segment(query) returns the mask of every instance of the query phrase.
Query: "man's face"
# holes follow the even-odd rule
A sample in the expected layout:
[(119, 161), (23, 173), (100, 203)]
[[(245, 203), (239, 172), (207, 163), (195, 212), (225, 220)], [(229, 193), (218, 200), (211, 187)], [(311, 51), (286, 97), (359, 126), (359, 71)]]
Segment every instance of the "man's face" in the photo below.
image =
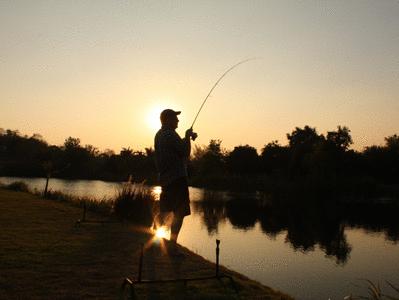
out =
[(172, 116), (166, 120), (166, 124), (165, 125), (170, 128), (172, 129), (176, 129), (178, 127), (178, 123), (179, 121), (177, 117), (178, 116)]
[(176, 116), (172, 119), (172, 123), (173, 129), (176, 129), (178, 127), (178, 123), (179, 121), (177, 116)]

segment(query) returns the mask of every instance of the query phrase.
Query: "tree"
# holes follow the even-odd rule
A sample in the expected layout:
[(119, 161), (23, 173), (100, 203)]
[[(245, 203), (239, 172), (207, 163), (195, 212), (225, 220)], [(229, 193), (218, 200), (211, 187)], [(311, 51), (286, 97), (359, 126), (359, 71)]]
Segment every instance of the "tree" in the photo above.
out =
[(193, 158), (191, 163), (194, 174), (200, 184), (214, 180), (218, 177), (222, 176), (225, 172), (225, 156), (221, 148), (221, 140), (210, 140), (209, 145), (204, 148), (196, 147), (194, 150)]
[(399, 154), (399, 136), (396, 134), (389, 136), (385, 138), (386, 146), (387, 149), (391, 151), (398, 152)]
[(394, 135), (386, 137), (385, 139), (386, 143), (385, 150), (386, 148), (386, 154), (387, 166), (388, 164), (386, 171), (389, 175), (388, 175), (393, 182), (397, 182), (399, 178), (399, 136), (395, 134)]
[(64, 150), (65, 162), (70, 167), (65, 170), (65, 176), (69, 178), (90, 178), (90, 169), (88, 165), (90, 160), (90, 154), (85, 148), (81, 147), (79, 138), (68, 137), (65, 141), (63, 146)]
[(312, 155), (317, 146), (325, 140), (324, 136), (317, 133), (316, 128), (312, 128), (308, 126), (306, 126), (302, 129), (298, 127), (290, 134), (286, 134), (289, 141), (289, 149), (291, 154), (290, 171), (291, 176), (302, 176), (309, 173), (314, 166)]
[(124, 146), (120, 152), (120, 157), (123, 159), (128, 159), (132, 157), (133, 157), (133, 150), (129, 148), (131, 147), (126, 148)]
[(327, 132), (327, 141), (333, 145), (338, 149), (345, 151), (348, 149), (351, 144), (353, 144), (352, 137), (351, 137), (349, 128), (345, 126), (341, 127), (342, 126), (338, 126), (336, 131), (331, 131)]
[(69, 150), (76, 149), (80, 147), (80, 139), (78, 138), (68, 137), (64, 142), (64, 146), (65, 150)]
[(255, 148), (248, 145), (243, 146), (236, 146), (233, 151), (230, 152), (227, 158), (227, 165), (230, 171), (234, 173), (254, 173), (259, 171), (259, 157)]
[(287, 167), (289, 159), (289, 154), (288, 147), (281, 146), (277, 140), (266, 144), (262, 150), (260, 158), (261, 160), (262, 170), (267, 173), (271, 173), (278, 172), (282, 173)]
[(312, 151), (314, 146), (319, 142), (324, 139), (324, 135), (318, 135), (316, 128), (312, 128), (306, 125), (303, 129), (296, 127), (294, 131), (290, 134), (287, 134), (287, 138), (289, 142), (289, 145), (292, 149), (297, 148), (302, 148), (300, 149), (306, 152), (310, 152)]
[(40, 141), (44, 141), (44, 139), (42, 135), (37, 133), (34, 133), (31, 138), (32, 139), (34, 139)]
[(321, 140), (315, 147), (311, 158), (312, 160), (313, 168), (312, 172), (318, 179), (327, 180), (331, 182), (339, 180), (338, 175), (343, 173), (348, 165), (351, 164), (350, 160), (352, 156), (348, 154), (348, 149), (352, 141), (349, 128), (338, 126), (336, 131), (329, 131), (325, 140)]
[(84, 149), (91, 155), (89, 156), (96, 157), (99, 155), (99, 151), (97, 147), (96, 147), (92, 145), (89, 144), (85, 145)]

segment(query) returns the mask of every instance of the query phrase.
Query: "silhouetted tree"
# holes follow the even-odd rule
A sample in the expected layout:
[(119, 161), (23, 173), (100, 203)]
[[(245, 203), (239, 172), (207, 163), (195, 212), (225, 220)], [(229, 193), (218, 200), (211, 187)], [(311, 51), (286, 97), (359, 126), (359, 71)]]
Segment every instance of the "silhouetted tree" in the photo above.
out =
[(337, 176), (343, 173), (345, 168), (345, 164), (348, 164), (350, 156), (345, 155), (352, 141), (350, 130), (346, 127), (337, 126), (337, 131), (331, 131), (327, 132), (327, 139), (322, 139), (314, 146), (312, 158), (312, 175), (317, 176), (318, 180), (326, 180), (333, 181), (330, 183), (336, 183), (338, 179)]
[(192, 158), (192, 166), (194, 170), (194, 176), (197, 181), (201, 184), (209, 181), (203, 179), (212, 178), (212, 180), (217, 180), (217, 178), (225, 174), (225, 156), (221, 148), (221, 140), (211, 140), (209, 144), (206, 148), (195, 148), (194, 154)]
[[(262, 189), (287, 190), (287, 187), (310, 189), (320, 187), (336, 191), (340, 188), (365, 192), (365, 196), (383, 184), (399, 184), (399, 136), (395, 134), (385, 138), (385, 145), (367, 147), (361, 152), (348, 149), (352, 143), (351, 131), (345, 126), (338, 126), (336, 130), (327, 132), (326, 136), (317, 133), (315, 128), (306, 126), (302, 128), (297, 127), (287, 136), (289, 145), (283, 146), (276, 141), (266, 144), (259, 157), (255, 148), (249, 145), (237, 146), (230, 152), (222, 149), (220, 140), (211, 140), (207, 146), (200, 147), (194, 146), (192, 158), (189, 165), (192, 176), (191, 184), (222, 189), (232, 188), (237, 189)], [(64, 178), (80, 178), (124, 181), (132, 174), (134, 180), (141, 181), (145, 179), (150, 183), (155, 183), (157, 178), (154, 160), (154, 149), (148, 148), (143, 151), (136, 151), (126, 146), (117, 154), (111, 150), (100, 151), (92, 145), (82, 146), (79, 138), (68, 137), (62, 146), (48, 145), (39, 133), (31, 136), (21, 135), (17, 130), (3, 129), (0, 133), (0, 176), (46, 176), (50, 165), (53, 176)], [(352, 184), (358, 182), (359, 186)]]
[(228, 169), (233, 173), (243, 174), (254, 173), (260, 171), (259, 161), (260, 163), (259, 157), (255, 148), (248, 145), (243, 146), (236, 146), (233, 151), (229, 153), (226, 160)]
[(394, 134), (394, 135), (386, 137), (385, 140), (386, 144), (386, 148), (391, 151), (398, 153), (399, 153), (399, 136), (396, 134)]
[(262, 150), (260, 158), (261, 158), (261, 165), (263, 172), (269, 174), (278, 173), (283, 174), (281, 173), (286, 173), (288, 166), (290, 158), (289, 153), (289, 148), (285, 146), (281, 146), (277, 140), (270, 143), (266, 144)]
[(350, 130), (345, 126), (341, 127), (342, 126), (338, 126), (337, 131), (331, 131), (327, 132), (327, 142), (331, 143), (333, 145), (338, 149), (343, 150), (341, 151), (346, 151), (351, 144), (353, 143), (352, 138), (350, 134)]
[(314, 166), (312, 159), (312, 153), (319, 144), (321, 142), (325, 140), (324, 136), (317, 133), (316, 128), (312, 128), (306, 125), (303, 129), (297, 127), (291, 134), (287, 134), (287, 138), (289, 142), (289, 147), (291, 154), (291, 158), (290, 173), (292, 177), (307, 175)]

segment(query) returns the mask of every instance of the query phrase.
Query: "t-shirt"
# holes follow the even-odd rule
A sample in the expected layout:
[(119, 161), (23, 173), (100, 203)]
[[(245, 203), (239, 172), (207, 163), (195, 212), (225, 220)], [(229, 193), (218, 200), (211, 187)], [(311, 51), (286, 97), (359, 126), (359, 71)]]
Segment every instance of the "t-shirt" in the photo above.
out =
[(187, 177), (187, 161), (190, 151), (190, 142), (185, 139), (181, 139), (175, 130), (162, 127), (157, 133), (155, 137), (155, 143), (154, 141), (155, 151), (156, 163), (159, 174), (159, 179), (161, 186), (165, 186), (171, 183), (175, 180), (182, 177)]

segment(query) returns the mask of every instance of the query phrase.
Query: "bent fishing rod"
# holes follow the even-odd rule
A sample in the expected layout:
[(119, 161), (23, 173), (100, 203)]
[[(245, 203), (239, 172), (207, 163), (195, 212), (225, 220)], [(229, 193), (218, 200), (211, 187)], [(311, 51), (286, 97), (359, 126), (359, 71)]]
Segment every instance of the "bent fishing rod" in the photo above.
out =
[[(190, 128), (192, 130), (195, 123), (203, 107), (207, 101), (213, 91), (216, 87), (227, 74), (235, 68), (242, 64), (252, 60), (259, 59), (257, 58), (250, 58), (241, 61), (232, 66), (223, 73), (218, 79), (212, 87), (204, 100), (201, 105), (198, 111)], [(195, 140), (196, 137), (192, 139)]]

